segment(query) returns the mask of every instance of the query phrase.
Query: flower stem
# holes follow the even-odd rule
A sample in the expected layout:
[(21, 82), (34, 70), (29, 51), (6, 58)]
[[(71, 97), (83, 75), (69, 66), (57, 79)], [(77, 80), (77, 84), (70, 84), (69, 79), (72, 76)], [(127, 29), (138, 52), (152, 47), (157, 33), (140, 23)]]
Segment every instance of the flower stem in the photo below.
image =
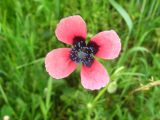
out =
[(98, 94), (94, 99), (92, 103), (94, 105), (101, 96), (105, 93), (107, 89), (109, 84), (107, 84)]

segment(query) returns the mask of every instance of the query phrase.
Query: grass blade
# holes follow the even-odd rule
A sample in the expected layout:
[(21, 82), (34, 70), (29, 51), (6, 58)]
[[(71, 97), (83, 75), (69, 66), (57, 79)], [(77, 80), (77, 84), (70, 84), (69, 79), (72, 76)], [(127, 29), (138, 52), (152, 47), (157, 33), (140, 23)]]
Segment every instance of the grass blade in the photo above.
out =
[(120, 4), (119, 4), (114, 0), (109, 0), (110, 4), (116, 9), (123, 18), (125, 21), (128, 27), (129, 31), (130, 32), (131, 32), (133, 25), (133, 23), (129, 15), (125, 10), (123, 7), (122, 8)]

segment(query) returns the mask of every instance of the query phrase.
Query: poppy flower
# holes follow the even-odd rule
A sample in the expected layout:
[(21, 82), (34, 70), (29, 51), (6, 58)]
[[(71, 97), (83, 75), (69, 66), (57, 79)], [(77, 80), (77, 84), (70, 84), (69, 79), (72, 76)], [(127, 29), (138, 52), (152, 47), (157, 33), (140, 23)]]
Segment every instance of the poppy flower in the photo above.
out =
[(109, 81), (109, 76), (104, 66), (95, 59), (95, 57), (97, 57), (105, 59), (112, 59), (117, 58), (119, 54), (121, 49), (121, 44), (120, 39), (117, 34), (114, 30), (104, 31), (99, 33), (92, 37), (89, 43), (87, 45), (85, 41), (87, 32), (86, 24), (82, 17), (78, 15), (74, 15), (76, 16), (70, 16), (62, 19), (57, 26), (55, 33), (58, 40), (64, 43), (68, 44), (72, 46), (71, 48), (61, 48), (55, 49), (49, 52), (46, 57), (45, 60), (45, 64), (46, 70), (49, 74), (51, 76), (56, 79), (60, 79), (64, 78), (68, 76), (77, 68), (78, 64), (82, 64), (80, 76), (81, 76), (81, 83), (84, 88), (92, 90), (96, 90), (101, 88), (105, 86)]

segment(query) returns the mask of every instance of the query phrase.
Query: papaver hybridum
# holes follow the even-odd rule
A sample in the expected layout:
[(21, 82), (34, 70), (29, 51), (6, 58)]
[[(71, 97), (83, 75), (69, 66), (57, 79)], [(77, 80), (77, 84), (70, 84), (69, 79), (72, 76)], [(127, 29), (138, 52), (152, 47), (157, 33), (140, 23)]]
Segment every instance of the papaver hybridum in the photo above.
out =
[(55, 49), (49, 52), (46, 57), (45, 60), (45, 65), (46, 69), (50, 76), (51, 76), (56, 79), (60, 79), (64, 78), (68, 76), (76, 69), (79, 64), (82, 64), (80, 76), (81, 76), (81, 83), (83, 87), (87, 89), (94, 90), (99, 89), (105, 86), (109, 81), (109, 76), (105, 68), (101, 63), (97, 61), (95, 57), (97, 57), (105, 59), (112, 59), (117, 58), (119, 54), (121, 49), (121, 43), (119, 38), (117, 34), (114, 30), (104, 31), (101, 32), (92, 37), (89, 43), (87, 45), (85, 41), (86, 40), (87, 30), (85, 21), (83, 20), (81, 16), (77, 15), (74, 16), (72, 16), (64, 18), (59, 22), (55, 31), (56, 36), (58, 40), (64, 43), (71, 45), (71, 48), (61, 48)]

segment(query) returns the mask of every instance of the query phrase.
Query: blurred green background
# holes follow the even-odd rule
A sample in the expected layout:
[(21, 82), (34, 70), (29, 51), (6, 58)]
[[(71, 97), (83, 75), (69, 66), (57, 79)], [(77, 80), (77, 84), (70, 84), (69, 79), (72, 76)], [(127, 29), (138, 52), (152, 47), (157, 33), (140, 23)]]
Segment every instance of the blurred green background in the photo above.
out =
[[(160, 0), (87, 0), (5, 0), (0, 0), (0, 120), (6, 115), (10, 116), (10, 120), (93, 120), (160, 120), (160, 35)], [(111, 79), (109, 85), (98, 91), (89, 91), (83, 88), (80, 82), (80, 69), (77, 70), (68, 77), (62, 80), (54, 80), (46, 73), (44, 65), (44, 57), (50, 50), (61, 47), (69, 47), (58, 41), (54, 33), (56, 25), (60, 19), (67, 16), (75, 15), (78, 14), (82, 16), (86, 22), (88, 30), (87, 41), (92, 36), (101, 31), (113, 29), (119, 34), (122, 44), (122, 50), (119, 58), (112, 60), (100, 60), (108, 71)]]

